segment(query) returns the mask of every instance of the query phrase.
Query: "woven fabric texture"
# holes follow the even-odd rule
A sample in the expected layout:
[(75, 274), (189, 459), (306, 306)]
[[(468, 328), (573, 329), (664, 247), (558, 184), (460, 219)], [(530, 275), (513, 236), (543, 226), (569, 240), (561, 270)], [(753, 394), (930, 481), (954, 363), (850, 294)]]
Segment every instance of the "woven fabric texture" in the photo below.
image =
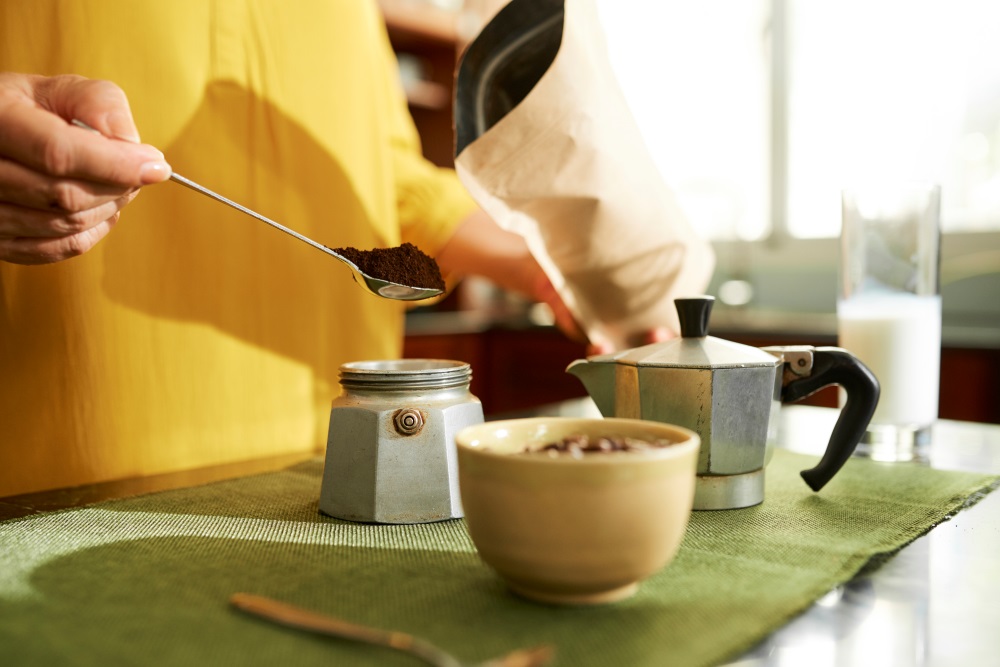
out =
[(671, 565), (644, 582), (636, 596), (615, 604), (580, 609), (539, 605), (514, 596), (478, 558), (462, 521), (406, 526), (352, 524), (320, 515), (317, 506), (323, 462), (313, 461), (278, 472), (105, 503), (0, 523), (0, 654), (8, 665), (381, 665), (418, 665), (417, 659), (388, 649), (321, 637), (273, 625), (229, 608), (227, 598), (239, 591), (265, 595), (358, 622), (413, 633), (472, 663), (543, 642), (556, 646), (556, 665), (711, 665), (739, 656), (880, 554), (892, 553), (994, 487), (997, 477), (853, 459), (821, 493), (812, 493), (796, 474), (815, 463), (815, 458), (778, 450), (768, 470), (766, 500), (761, 506), (739, 510), (694, 513), (678, 556)]

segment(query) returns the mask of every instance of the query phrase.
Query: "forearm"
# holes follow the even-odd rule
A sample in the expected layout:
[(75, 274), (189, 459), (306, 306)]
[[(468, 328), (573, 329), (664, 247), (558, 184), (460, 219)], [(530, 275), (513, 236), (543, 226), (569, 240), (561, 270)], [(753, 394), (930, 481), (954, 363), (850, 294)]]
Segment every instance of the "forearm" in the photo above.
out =
[(530, 251), (525, 240), (520, 235), (503, 229), (481, 210), (477, 210), (464, 219), (435, 258), (445, 273), (460, 276), (474, 275), (483, 277), (504, 289), (521, 294), (535, 301), (549, 305), (557, 326), (570, 338), (581, 341), (585, 340), (582, 331), (549, 279)]
[(544, 276), (535, 263), (525, 241), (520, 235), (502, 229), (483, 211), (478, 209), (463, 220), (435, 258), (445, 273), (457, 276), (475, 275), (483, 277), (503, 288), (534, 298), (536, 290), (535, 281)]

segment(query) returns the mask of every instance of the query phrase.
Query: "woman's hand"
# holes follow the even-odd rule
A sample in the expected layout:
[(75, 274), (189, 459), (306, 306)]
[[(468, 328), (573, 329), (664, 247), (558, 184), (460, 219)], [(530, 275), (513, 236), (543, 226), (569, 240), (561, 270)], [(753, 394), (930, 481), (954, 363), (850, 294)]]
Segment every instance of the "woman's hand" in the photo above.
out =
[[(443, 270), (460, 275), (478, 275), (486, 278), (500, 287), (523, 295), (536, 302), (546, 304), (551, 311), (556, 326), (570, 339), (587, 343), (587, 355), (610, 353), (616, 351), (610, 341), (588, 339), (546, 274), (531, 254), (524, 239), (516, 234), (502, 229), (482, 211), (477, 211), (466, 219), (435, 259)], [(658, 342), (674, 337), (673, 332), (664, 327), (646, 332), (639, 344)]]
[[(70, 75), (48, 77), (0, 72), (0, 260), (22, 264), (38, 264), (54, 262), (82, 254), (98, 243), (117, 222), (121, 209), (136, 196), (141, 186), (166, 180), (172, 171), (157, 148), (141, 144), (124, 91), (112, 83)], [(71, 125), (76, 118), (98, 131), (94, 132)]]

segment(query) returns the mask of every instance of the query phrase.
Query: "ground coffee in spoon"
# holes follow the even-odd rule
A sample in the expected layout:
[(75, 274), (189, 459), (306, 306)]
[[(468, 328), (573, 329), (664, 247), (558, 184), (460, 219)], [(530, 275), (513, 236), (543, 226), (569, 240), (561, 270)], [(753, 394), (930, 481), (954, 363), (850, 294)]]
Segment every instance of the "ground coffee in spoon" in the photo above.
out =
[(351, 247), (331, 249), (356, 265), (362, 272), (371, 277), (411, 287), (444, 290), (445, 284), (439, 268), (435, 261), (411, 243), (404, 243), (398, 247), (380, 248), (369, 250), (361, 250)]

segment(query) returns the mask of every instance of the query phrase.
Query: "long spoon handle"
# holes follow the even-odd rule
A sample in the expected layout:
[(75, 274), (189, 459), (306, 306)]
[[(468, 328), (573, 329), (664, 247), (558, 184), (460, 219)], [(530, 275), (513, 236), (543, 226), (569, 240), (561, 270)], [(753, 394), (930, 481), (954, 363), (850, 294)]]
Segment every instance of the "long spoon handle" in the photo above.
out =
[[(346, 261), (344, 258), (327, 247), (291, 229), (221, 195), (173, 171), (169, 179), (227, 205), (292, 236), (320, 250), (325, 253)], [(72, 119), (71, 123), (76, 126), (97, 133), (96, 129), (77, 119)]]
[(227, 198), (173, 171), (169, 179), (227, 205), (292, 236), (326, 253), (343, 260), (342, 257), (325, 246), (289, 228)]

